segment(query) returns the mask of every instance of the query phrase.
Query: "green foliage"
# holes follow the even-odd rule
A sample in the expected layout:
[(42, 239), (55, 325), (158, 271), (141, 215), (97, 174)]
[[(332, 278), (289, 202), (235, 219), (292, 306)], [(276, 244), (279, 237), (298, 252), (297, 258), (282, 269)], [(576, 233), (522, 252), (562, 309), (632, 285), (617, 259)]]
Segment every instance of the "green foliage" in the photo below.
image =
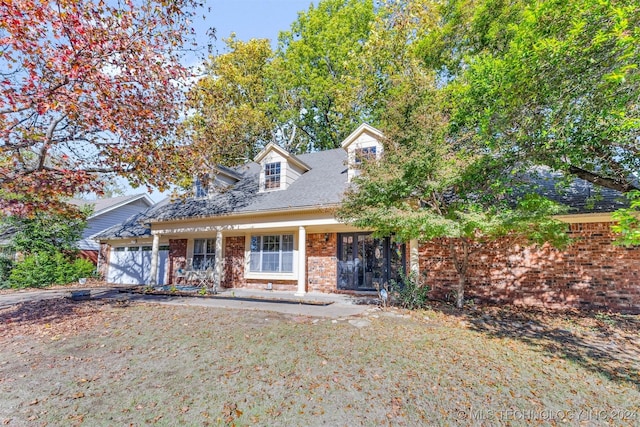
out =
[(316, 6), (311, 5), (306, 12), (301, 12), (289, 30), (281, 32), (279, 37), (278, 58), (274, 65), (277, 69), (278, 86), (289, 95), (283, 105), (288, 113), (285, 119), (292, 121), (300, 131), (301, 142), (307, 141), (301, 151), (337, 148), (344, 138), (363, 121), (368, 121), (368, 106), (362, 97), (361, 82), (366, 75), (360, 64), (360, 57), (364, 51), (364, 46), (369, 37), (374, 16), (373, 0), (321, 0)]
[(269, 68), (273, 55), (268, 39), (253, 39), (247, 42), (238, 41), (233, 35), (225, 41), (229, 51), (220, 55), (211, 57), (207, 65), (207, 74), (190, 89), (188, 96), (188, 106), (195, 111), (187, 122), (192, 134), (194, 151), (203, 157), (199, 159), (193, 158), (189, 159), (210, 166), (214, 165), (233, 166), (244, 163), (255, 156), (263, 146), (274, 139), (276, 106), (272, 103), (276, 92), (272, 90)]
[(39, 287), (44, 287), (55, 284), (66, 284), (77, 280), (82, 277), (90, 277), (95, 269), (95, 266), (89, 261), (81, 258), (73, 259), (61, 252), (39, 252), (27, 256), (21, 261), (16, 263), (11, 272), (9, 278), (9, 283), (12, 288)]
[(453, 136), (474, 138), (477, 144), (491, 149), (496, 157), (517, 157), (522, 167), (543, 164), (602, 186), (625, 192), (636, 187), (632, 174), (640, 169), (637, 140), (640, 129), (640, 110), (637, 105), (640, 83), (638, 60), (640, 56), (640, 8), (636, 0), (609, 2), (594, 0), (559, 0), (506, 2), (501, 0), (458, 0), (443, 5), (443, 25), (422, 43), (423, 52), (428, 64), (438, 67), (447, 78), (446, 90), (449, 95)]
[(617, 223), (611, 228), (614, 232), (619, 234), (615, 244), (624, 245), (622, 246), (640, 245), (640, 191), (634, 191), (627, 194), (630, 204), (629, 208), (619, 210), (613, 214), (613, 218)]
[(77, 250), (77, 243), (82, 236), (82, 232), (86, 227), (86, 217), (90, 214), (89, 209), (81, 212), (76, 212), (76, 216), (72, 217), (54, 213), (36, 212), (33, 217), (27, 218), (11, 217), (7, 219), (8, 224), (16, 230), (12, 238), (11, 246), (15, 251), (27, 254), (47, 252), (52, 253), (63, 251), (71, 252)]
[(391, 286), (392, 294), (394, 302), (404, 308), (412, 310), (427, 308), (427, 304), (429, 299), (429, 293), (430, 289), (424, 281), (414, 273), (407, 275), (401, 272), (400, 277), (401, 277), (400, 282), (392, 282)]
[(14, 264), (11, 259), (4, 256), (0, 255), (0, 289), (4, 288), (9, 287), (9, 282), (8, 280), (12, 269)]

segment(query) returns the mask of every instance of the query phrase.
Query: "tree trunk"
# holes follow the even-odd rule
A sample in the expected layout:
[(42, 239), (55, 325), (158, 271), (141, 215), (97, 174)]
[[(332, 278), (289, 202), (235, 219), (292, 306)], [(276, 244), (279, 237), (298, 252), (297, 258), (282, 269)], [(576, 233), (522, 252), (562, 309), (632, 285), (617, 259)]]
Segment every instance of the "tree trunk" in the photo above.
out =
[(464, 293), (467, 280), (467, 271), (469, 263), (469, 256), (470, 252), (469, 248), (470, 244), (469, 240), (465, 238), (460, 238), (458, 242), (462, 245), (463, 251), (462, 257), (459, 257), (456, 250), (454, 239), (449, 239), (449, 245), (450, 251), (458, 276), (458, 284), (456, 292), (456, 308), (462, 309), (464, 305)]
[(460, 275), (458, 282), (456, 305), (457, 308), (462, 309), (464, 305), (464, 293), (465, 287), (466, 277), (462, 275)]

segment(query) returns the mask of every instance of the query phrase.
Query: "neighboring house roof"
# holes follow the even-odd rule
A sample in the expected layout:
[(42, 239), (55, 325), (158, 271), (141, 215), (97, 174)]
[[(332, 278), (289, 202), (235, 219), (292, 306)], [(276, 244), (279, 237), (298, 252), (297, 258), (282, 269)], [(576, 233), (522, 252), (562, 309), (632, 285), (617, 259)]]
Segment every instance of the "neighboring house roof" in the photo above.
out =
[(107, 239), (130, 238), (137, 238), (151, 235), (150, 234), (150, 229), (147, 224), (151, 218), (154, 218), (158, 211), (170, 203), (170, 198), (166, 198), (153, 206), (143, 211), (131, 216), (123, 222), (108, 228), (92, 236), (95, 240)]
[(79, 207), (91, 206), (93, 207), (93, 211), (91, 215), (88, 219), (107, 213), (128, 204), (138, 201), (140, 201), (149, 207), (154, 204), (151, 198), (147, 194), (141, 193), (142, 194), (129, 195), (93, 200), (72, 199), (68, 202)]

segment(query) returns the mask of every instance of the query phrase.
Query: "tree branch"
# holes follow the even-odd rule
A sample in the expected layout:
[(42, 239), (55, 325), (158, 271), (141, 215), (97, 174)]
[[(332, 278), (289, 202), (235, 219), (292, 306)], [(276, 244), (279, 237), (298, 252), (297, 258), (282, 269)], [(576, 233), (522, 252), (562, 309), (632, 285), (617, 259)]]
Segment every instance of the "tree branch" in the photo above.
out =
[(629, 181), (604, 177), (592, 172), (573, 166), (569, 166), (568, 172), (577, 177), (598, 186), (626, 193), (635, 190), (640, 190), (640, 188), (634, 185)]

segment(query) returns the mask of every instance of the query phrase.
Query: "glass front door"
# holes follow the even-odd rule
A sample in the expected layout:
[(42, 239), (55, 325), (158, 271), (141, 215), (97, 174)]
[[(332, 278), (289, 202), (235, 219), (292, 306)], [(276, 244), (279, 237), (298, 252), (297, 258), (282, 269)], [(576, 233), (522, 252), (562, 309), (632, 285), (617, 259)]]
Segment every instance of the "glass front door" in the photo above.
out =
[(338, 239), (338, 289), (370, 291), (378, 289), (380, 285), (391, 280), (399, 281), (399, 274), (404, 265), (404, 244), (394, 242), (392, 238), (373, 238), (370, 233), (341, 233)]

